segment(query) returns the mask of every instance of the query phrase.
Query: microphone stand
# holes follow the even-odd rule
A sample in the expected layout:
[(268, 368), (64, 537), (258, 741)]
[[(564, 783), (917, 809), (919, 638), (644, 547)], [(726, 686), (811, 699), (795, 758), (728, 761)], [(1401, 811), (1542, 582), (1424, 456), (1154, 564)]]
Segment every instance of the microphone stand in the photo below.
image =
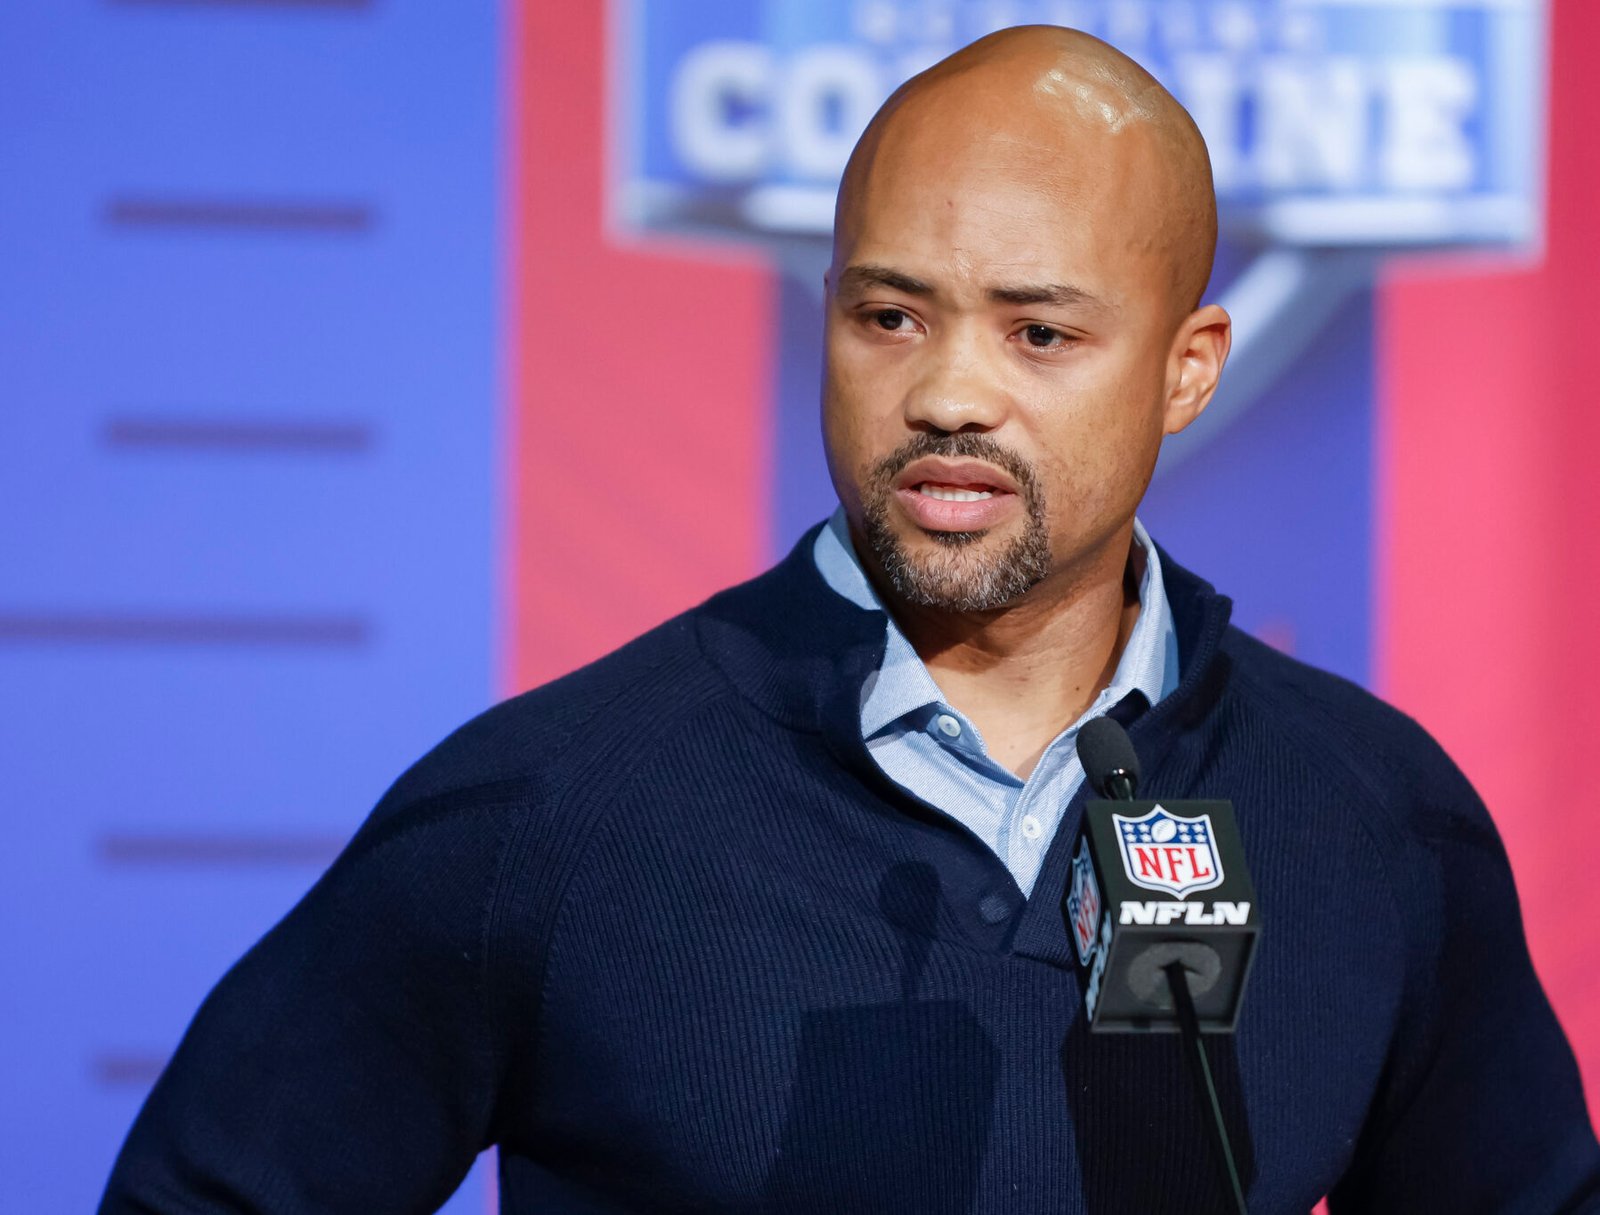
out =
[[(1225, 1192), (1231, 1197), (1230, 1208), (1239, 1215), (1248, 1215), (1243, 1187), (1201, 1033), (1197, 1012), (1188, 981), (1188, 973), (1181, 961), (1174, 959), (1163, 967), (1173, 999), (1184, 1050), (1189, 1058), (1197, 1096), (1200, 1100), (1216, 1158), (1221, 1167)], [(1088, 722), (1078, 737), (1078, 746), (1086, 775), (1096, 773), (1089, 778), (1107, 800), (1132, 802), (1139, 782), (1138, 761), (1121, 723), (1111, 716)]]
[[(1249, 1215), (1234, 1153), (1222, 1112), (1187, 978), (1188, 973), (1180, 961), (1174, 960), (1164, 967), (1173, 998), (1185, 1051), (1189, 1056), (1196, 1087), (1217, 1159), (1222, 1167), (1224, 1186), (1238, 1215)], [(1139, 780), (1136, 761), (1124, 734), (1124, 745), (1130, 748), (1125, 763), (1111, 767), (1100, 779), (1100, 790), (1110, 800), (1130, 801), (1134, 798)]]
[(1218, 1159), (1222, 1163), (1225, 1189), (1230, 1193), (1238, 1215), (1248, 1215), (1244, 1194), (1231, 1142), (1224, 1119), (1183, 964), (1175, 960), (1164, 967), (1173, 996), (1185, 1052), (1189, 1055), (1198, 1095), (1204, 1108), (1203, 1118), (1207, 1123)]
[[(1178, 1026), (1195, 1080), (1195, 1092), (1202, 1107), (1202, 1120), (1211, 1134), (1211, 1144), (1222, 1167), (1222, 1186), (1232, 1198), (1238, 1215), (1251, 1215), (1245, 1204), (1245, 1188), (1238, 1178), (1238, 1165), (1234, 1158), (1234, 1143), (1227, 1135), (1227, 1124), (1222, 1119), (1222, 1104), (1216, 1096), (1216, 1082), (1211, 1077), (1211, 1060), (1205, 1054), (1205, 1044), (1200, 1037), (1200, 1020), (1195, 1013), (1195, 1000), (1189, 990), (1189, 973), (1177, 959), (1165, 965), (1166, 983), (1173, 991), (1173, 1006), (1178, 1012)], [(1103, 795), (1119, 802), (1131, 802), (1139, 784), (1139, 773), (1132, 766), (1114, 768), (1101, 777)]]

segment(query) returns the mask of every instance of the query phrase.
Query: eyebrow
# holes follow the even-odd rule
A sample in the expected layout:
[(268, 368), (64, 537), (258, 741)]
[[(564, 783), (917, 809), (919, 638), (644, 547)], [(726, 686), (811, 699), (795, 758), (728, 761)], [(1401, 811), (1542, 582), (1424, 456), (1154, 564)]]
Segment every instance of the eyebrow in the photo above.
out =
[(914, 296), (931, 296), (937, 293), (931, 284), (899, 271), (879, 265), (863, 264), (849, 266), (840, 274), (839, 292), (855, 292), (874, 286), (887, 288)]
[[(1110, 307), (1102, 299), (1081, 288), (1066, 284), (992, 286), (984, 294), (993, 302), (1017, 305), (1046, 304), (1061, 306), (1085, 306), (1104, 309)], [(939, 293), (935, 286), (911, 275), (881, 265), (862, 264), (849, 266), (841, 272), (838, 290), (842, 293), (851, 293), (877, 286), (920, 297), (932, 297)]]
[(1107, 306), (1098, 297), (1081, 288), (1065, 284), (1046, 284), (997, 287), (990, 288), (986, 295), (995, 302), (1024, 305), (1031, 304), (1048, 304), (1060, 306), (1080, 306), (1103, 307)]

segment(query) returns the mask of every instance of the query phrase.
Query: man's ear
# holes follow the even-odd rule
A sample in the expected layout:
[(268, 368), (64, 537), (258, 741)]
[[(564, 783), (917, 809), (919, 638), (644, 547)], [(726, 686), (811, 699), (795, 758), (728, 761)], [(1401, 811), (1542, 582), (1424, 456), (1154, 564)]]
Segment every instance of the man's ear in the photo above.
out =
[(1166, 405), (1164, 412), (1164, 433), (1170, 435), (1180, 432), (1198, 418), (1214, 395), (1231, 347), (1231, 319), (1220, 305), (1210, 304), (1198, 309), (1185, 318), (1175, 335), (1169, 358)]

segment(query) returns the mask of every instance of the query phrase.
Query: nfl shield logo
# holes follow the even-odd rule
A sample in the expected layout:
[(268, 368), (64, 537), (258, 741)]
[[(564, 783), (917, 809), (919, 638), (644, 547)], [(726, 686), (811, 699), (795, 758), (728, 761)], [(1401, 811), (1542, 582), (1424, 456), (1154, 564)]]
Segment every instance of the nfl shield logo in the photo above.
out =
[(1101, 900), (1090, 854), (1088, 840), (1085, 836), (1073, 861), (1070, 884), (1066, 907), (1069, 926), (1074, 940), (1080, 965), (1087, 965), (1092, 954), (1099, 928)]
[(1125, 871), (1131, 882), (1144, 888), (1169, 893), (1178, 899), (1221, 885), (1223, 875), (1209, 815), (1186, 817), (1172, 814), (1159, 804), (1140, 818), (1112, 815)]

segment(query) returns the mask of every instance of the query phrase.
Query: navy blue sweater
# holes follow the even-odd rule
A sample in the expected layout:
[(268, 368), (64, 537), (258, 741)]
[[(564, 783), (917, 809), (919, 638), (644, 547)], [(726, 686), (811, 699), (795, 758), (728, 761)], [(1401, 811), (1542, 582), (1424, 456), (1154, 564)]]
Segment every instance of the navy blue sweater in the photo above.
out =
[[(505, 1212), (916, 1212), (1193, 1214), (1221, 1209), (1221, 1193), (1176, 1038), (1088, 1034), (1060, 901), (1079, 804), (1070, 807), (1029, 900), (979, 839), (882, 777), (859, 738), (858, 689), (881, 655), (885, 621), (828, 591), (811, 563), (809, 536), (780, 567), (664, 625), (590, 667), (493, 709), (452, 736), (398, 781), (327, 874), (208, 997), (128, 1137), (103, 1212), (423, 1212), (444, 1201), (482, 1148), (498, 1143)], [(1456, 768), (1415, 724), (1352, 685), (1281, 656), (1227, 625), (1228, 600), (1169, 563), (1182, 660), (1181, 688), (1131, 723), (1150, 795), (1233, 799), (1266, 921), (1237, 1036), (1208, 1039), (1256, 1215), (1303, 1214), (1330, 1190), (1335, 1212), (1600, 1212), (1600, 1161), (1570, 1053), (1531, 970), (1504, 853), (1484, 809)]]

